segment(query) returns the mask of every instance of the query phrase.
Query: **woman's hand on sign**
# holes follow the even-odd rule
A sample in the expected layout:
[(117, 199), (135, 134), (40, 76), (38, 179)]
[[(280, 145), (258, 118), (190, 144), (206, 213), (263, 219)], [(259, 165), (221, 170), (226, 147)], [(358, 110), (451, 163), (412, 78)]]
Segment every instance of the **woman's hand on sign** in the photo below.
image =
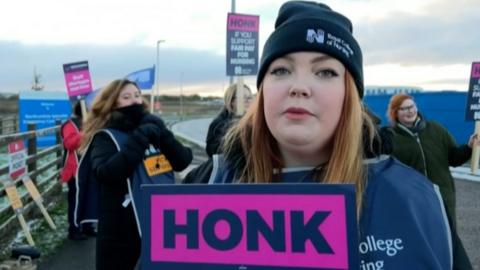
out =
[(480, 144), (480, 140), (478, 134), (472, 134), (469, 139), (468, 146), (471, 148), (475, 145), (479, 146)]

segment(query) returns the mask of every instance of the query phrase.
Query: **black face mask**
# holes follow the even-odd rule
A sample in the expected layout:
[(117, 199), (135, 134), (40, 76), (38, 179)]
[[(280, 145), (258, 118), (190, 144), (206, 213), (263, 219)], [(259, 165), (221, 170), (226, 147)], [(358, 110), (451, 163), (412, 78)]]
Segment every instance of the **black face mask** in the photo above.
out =
[(116, 111), (120, 113), (129, 120), (133, 122), (134, 124), (138, 124), (144, 116), (146, 114), (146, 110), (145, 109), (144, 104), (134, 104), (124, 107), (117, 108)]

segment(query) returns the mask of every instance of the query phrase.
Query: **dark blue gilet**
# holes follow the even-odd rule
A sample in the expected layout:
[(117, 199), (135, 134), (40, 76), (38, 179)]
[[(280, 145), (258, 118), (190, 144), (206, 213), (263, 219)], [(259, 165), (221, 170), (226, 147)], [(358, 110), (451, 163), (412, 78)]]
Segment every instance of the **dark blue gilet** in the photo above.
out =
[[(150, 145), (150, 148), (145, 151), (144, 161), (137, 166), (131, 175), (127, 178), (128, 194), (126, 194), (126, 199), (123, 207), (127, 207), (130, 202), (132, 204), (139, 233), (141, 237), (141, 228), (140, 223), (144, 220), (141, 208), (141, 197), (140, 187), (144, 184), (174, 184), (174, 173), (168, 161), (159, 149)], [(74, 216), (75, 224), (79, 224), (89, 222), (96, 222), (98, 215), (98, 183), (92, 171), (92, 165), (90, 159), (91, 147), (89, 146), (85, 154), (81, 159), (77, 173), (77, 205)], [(130, 135), (115, 129), (102, 129), (96, 133), (104, 132), (109, 135), (116, 146), (117, 150), (120, 151)]]

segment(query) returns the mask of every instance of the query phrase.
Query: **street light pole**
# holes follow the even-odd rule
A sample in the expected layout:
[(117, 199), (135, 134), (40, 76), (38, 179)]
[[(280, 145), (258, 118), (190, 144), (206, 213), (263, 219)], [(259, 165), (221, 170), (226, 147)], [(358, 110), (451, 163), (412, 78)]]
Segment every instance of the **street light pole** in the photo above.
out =
[(184, 118), (184, 114), (183, 97), (183, 70), (180, 75), (180, 118), (182, 122)]
[(159, 51), (160, 43), (165, 42), (165, 40), (157, 40), (157, 45), (156, 50), (157, 55), (156, 68), (156, 84), (155, 82), (156, 87), (155, 92), (152, 88), (150, 101), (151, 103), (150, 111), (152, 114), (154, 110), (155, 96), (159, 94)]

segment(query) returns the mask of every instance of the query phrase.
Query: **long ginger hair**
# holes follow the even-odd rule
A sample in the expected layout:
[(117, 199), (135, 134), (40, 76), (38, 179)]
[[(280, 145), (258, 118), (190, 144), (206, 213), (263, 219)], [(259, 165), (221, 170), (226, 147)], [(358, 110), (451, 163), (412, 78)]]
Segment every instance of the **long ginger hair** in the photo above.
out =
[[(364, 125), (371, 142), (375, 133), (375, 129), (372, 121), (363, 108), (355, 83), (350, 73), (346, 70), (345, 81), (345, 97), (341, 116), (335, 133), (331, 143), (332, 151), (330, 158), (322, 174), (316, 176), (319, 183), (354, 184), (356, 188), (357, 213), (360, 214), (367, 175), (363, 162), (363, 133), (362, 124)], [(272, 182), (274, 169), (280, 169), (285, 166), (277, 143), (267, 126), (263, 109), (265, 102), (261, 85), (258, 96), (238, 124), (231, 128), (226, 136), (223, 148), (226, 156), (239, 149), (238, 142), (245, 158), (244, 168), (236, 168), (235, 178), (242, 182), (255, 183), (265, 183)]]

